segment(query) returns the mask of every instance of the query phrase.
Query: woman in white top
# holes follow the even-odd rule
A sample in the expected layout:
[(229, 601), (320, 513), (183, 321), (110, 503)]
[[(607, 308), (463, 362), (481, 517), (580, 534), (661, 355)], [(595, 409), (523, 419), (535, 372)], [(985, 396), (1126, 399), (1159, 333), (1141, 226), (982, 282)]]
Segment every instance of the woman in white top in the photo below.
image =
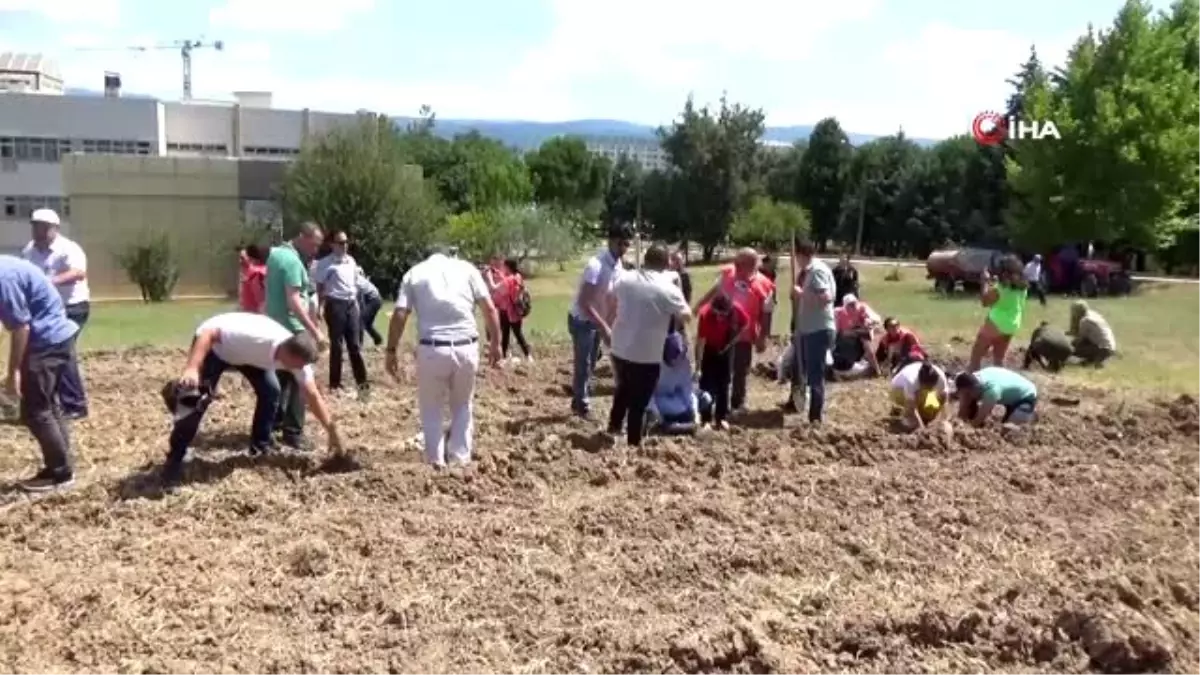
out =
[(890, 397), (894, 405), (901, 410), (902, 422), (907, 429), (914, 430), (934, 423), (946, 408), (949, 398), (949, 385), (947, 376), (942, 369), (926, 361), (921, 361), (908, 364), (900, 369), (891, 381)]

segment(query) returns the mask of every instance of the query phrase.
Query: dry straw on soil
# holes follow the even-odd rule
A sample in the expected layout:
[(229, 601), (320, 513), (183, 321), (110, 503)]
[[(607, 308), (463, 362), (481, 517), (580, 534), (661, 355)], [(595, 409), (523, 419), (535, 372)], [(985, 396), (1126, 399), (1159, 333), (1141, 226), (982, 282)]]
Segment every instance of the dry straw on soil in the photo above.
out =
[[(162, 460), (168, 423), (156, 390), (180, 366), (180, 353), (94, 356), (85, 363), (94, 417), (76, 426), (81, 484), (75, 491), (31, 502), (8, 492), (0, 512), (0, 670), (162, 672), (564, 671), (735, 672), (812, 671), (1197, 671), (1198, 637), (1197, 407), (1194, 400), (1130, 403), (1046, 388), (1074, 407), (1047, 405), (1036, 429), (899, 436), (887, 429), (882, 383), (834, 385), (830, 423), (816, 430), (761, 412), (727, 436), (650, 440), (642, 453), (599, 448), (592, 425), (564, 417), (565, 355), (483, 376), (478, 399), (478, 462), (469, 469), (435, 474), (419, 463), (412, 387), (383, 383), (369, 403), (338, 402), (346, 433), (364, 468), (319, 466), (322, 458), (282, 455), (256, 463), (242, 457), (250, 393), (234, 374), (207, 420), (181, 495), (161, 500), (145, 472)], [(0, 426), (0, 470), (15, 478), (31, 466), (33, 446), (23, 429)], [(781, 392), (761, 378), (752, 385), (752, 408), (771, 410)]]

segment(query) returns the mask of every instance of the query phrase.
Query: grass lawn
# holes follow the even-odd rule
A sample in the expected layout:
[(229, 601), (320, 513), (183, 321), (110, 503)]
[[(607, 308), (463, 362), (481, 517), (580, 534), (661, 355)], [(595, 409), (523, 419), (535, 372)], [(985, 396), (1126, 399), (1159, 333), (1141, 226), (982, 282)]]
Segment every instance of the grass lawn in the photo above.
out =
[[(1107, 317), (1116, 333), (1121, 354), (1102, 370), (1071, 368), (1061, 376), (1071, 380), (1105, 386), (1175, 392), (1200, 393), (1200, 332), (1200, 288), (1195, 284), (1144, 284), (1135, 295), (1125, 298), (1101, 298), (1091, 303)], [(984, 314), (975, 297), (946, 298), (935, 295), (920, 268), (902, 268), (900, 281), (885, 281), (887, 266), (861, 266), (863, 296), (881, 315), (894, 315), (915, 330), (930, 345), (951, 345), (955, 338), (967, 341), (956, 348), (965, 352)], [(82, 342), (83, 349), (109, 349), (145, 344), (185, 346), (194, 327), (208, 316), (233, 307), (233, 302), (196, 301), (148, 306), (136, 303), (96, 303)], [(578, 268), (571, 268), (564, 272), (546, 271), (528, 282), (535, 306), (525, 328), (534, 345), (566, 340), (566, 312), (577, 283)], [(1053, 296), (1046, 308), (1031, 300), (1023, 331), (1014, 344), (1023, 346), (1036, 323), (1044, 319), (1066, 327), (1070, 299)], [(697, 295), (704, 292), (715, 278), (715, 267), (693, 267), (692, 272)], [(784, 334), (789, 321), (786, 308), (775, 316), (775, 334)], [(384, 331), (388, 317), (382, 312), (377, 322)]]

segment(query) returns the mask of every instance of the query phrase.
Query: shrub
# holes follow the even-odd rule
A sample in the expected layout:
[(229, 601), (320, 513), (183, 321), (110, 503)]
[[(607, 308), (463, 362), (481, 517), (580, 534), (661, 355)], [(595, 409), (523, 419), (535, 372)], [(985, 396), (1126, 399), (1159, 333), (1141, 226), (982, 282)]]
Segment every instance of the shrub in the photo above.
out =
[(116, 256), (117, 263), (127, 274), (130, 280), (139, 287), (143, 302), (163, 302), (169, 300), (178, 281), (180, 272), (178, 263), (169, 238), (165, 233), (147, 234), (137, 241), (130, 244)]

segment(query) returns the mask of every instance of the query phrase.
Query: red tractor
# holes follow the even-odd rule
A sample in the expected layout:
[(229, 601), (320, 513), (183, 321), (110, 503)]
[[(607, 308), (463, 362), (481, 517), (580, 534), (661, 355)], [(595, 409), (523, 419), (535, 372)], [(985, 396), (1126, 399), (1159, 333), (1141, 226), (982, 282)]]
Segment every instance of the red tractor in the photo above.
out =
[(1132, 290), (1133, 285), (1129, 271), (1121, 262), (1097, 258), (1080, 258), (1071, 270), (1071, 264), (1058, 259), (1056, 254), (1052, 254), (1043, 272), (1047, 282), (1047, 289), (1054, 293), (1077, 294), (1083, 297), (1096, 297), (1100, 295), (1128, 295)]

